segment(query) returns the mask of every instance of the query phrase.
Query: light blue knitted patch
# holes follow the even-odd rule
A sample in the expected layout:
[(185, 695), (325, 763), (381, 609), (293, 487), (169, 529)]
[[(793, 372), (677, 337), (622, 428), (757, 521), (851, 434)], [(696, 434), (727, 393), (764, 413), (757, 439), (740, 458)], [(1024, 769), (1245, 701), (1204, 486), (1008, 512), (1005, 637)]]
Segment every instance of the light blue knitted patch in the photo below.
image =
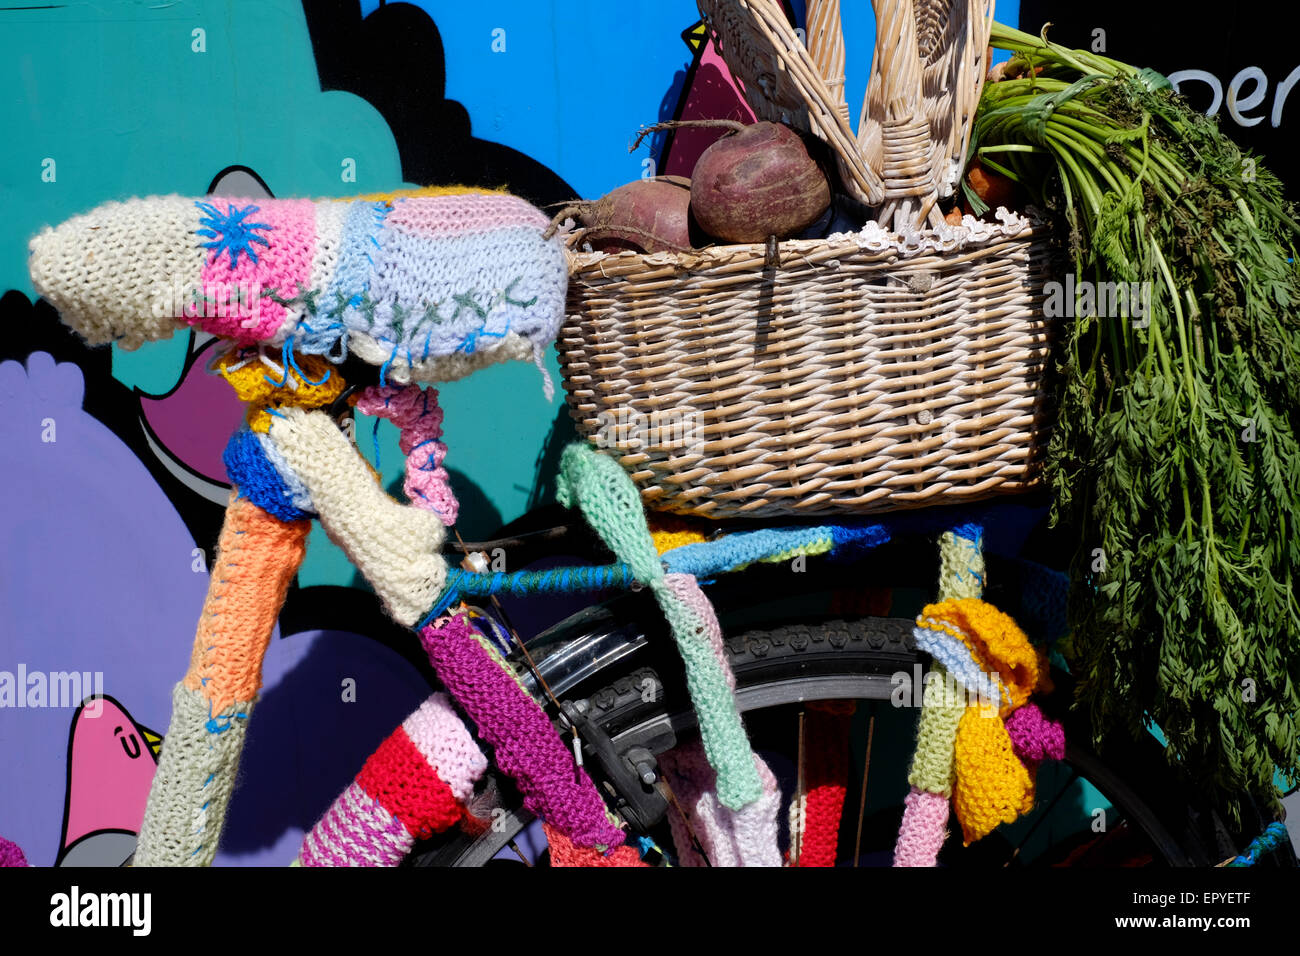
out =
[(939, 630), (924, 627), (919, 624), (912, 629), (917, 648), (941, 663), (954, 680), (965, 689), (991, 702), (998, 699), (1011, 704), (1011, 694), (997, 675), (986, 674), (980, 669), (968, 647), (961, 641)]
[[(664, 553), (663, 558), (669, 571), (691, 574), (701, 581), (744, 565), (756, 563), (769, 557), (821, 544), (829, 540), (834, 546), (843, 536), (840, 526), (813, 526), (800, 528), (768, 529), (734, 533), (713, 541), (690, 543)], [(862, 534), (854, 534), (853, 543), (857, 548), (878, 546), (890, 540), (888, 531), (882, 527), (862, 529)]]

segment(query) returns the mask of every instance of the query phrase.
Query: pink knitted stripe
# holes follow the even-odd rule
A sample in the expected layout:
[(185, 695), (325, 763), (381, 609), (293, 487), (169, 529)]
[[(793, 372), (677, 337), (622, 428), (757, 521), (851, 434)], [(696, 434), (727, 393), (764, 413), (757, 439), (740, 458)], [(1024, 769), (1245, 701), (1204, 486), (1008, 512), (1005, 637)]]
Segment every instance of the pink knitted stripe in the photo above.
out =
[(386, 228), (397, 228), (406, 233), (431, 238), (440, 238), (521, 226), (545, 229), (549, 223), (545, 215), (523, 200), (515, 196), (452, 195), (448, 196), (410, 197), (397, 199), (385, 222)]
[(934, 867), (940, 850), (946, 838), (946, 824), (949, 812), (949, 800), (944, 795), (925, 791), (913, 786), (905, 801), (905, 809), (895, 852), (894, 867)]
[(486, 758), (453, 708), (449, 697), (444, 693), (436, 693), (424, 701), (419, 708), (408, 716), (402, 726), (410, 739), (449, 788), (456, 799), (463, 803), (472, 796), (475, 783), (487, 769)]
[(730, 689), (735, 692), (735, 677), (726, 654), (722, 632), (712, 604), (699, 586), (695, 577), (691, 574), (679, 573), (669, 573), (664, 576), (665, 583), (678, 599), (687, 607), (698, 622), (697, 627), (703, 629)]
[[(316, 238), (315, 209), (311, 200), (278, 200), (211, 197), (204, 201), (216, 208), (222, 220), (234, 221), (231, 210), (236, 214), (247, 211), (242, 220), (248, 236), (266, 240), (267, 246), (253, 238), (245, 243), (231, 242), (236, 225), (226, 229), (197, 223), (208, 215), (196, 207), (196, 231), (217, 232), (217, 236), (195, 235), (197, 243), (226, 242), (231, 244), (210, 250), (199, 277), (206, 294), (231, 294), (233, 290), (253, 289), (258, 301), (247, 311), (233, 310), (233, 314), (214, 316), (201, 314), (189, 321), (209, 332), (245, 345), (269, 339), (283, 323), (288, 310), (260, 293), (272, 290), (285, 300), (299, 295), (299, 285), (309, 286)], [(230, 248), (235, 250), (235, 263), (232, 268)]]
[(304, 840), (300, 860), (303, 866), (331, 867), (346, 866), (397, 866), (413, 844), (413, 839), (403, 826), (375, 801), (354, 781), (337, 799)]

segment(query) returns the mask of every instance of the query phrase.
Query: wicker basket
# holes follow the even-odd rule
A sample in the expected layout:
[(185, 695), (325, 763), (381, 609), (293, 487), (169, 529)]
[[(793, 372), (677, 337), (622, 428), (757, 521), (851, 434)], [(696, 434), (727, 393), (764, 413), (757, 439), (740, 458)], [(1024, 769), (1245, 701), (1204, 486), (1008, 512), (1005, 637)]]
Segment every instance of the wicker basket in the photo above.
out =
[[(969, 16), (992, 5), (972, 0), (955, 13), (908, 1), (877, 1), (882, 24), (903, 7), (909, 26), (894, 43), (891, 72), (873, 72), (866, 103), (894, 104), (875, 117), (882, 164), (858, 181), (863, 193), (878, 181), (878, 218), (902, 232), (871, 225), (861, 233), (779, 243), (776, 247), (725, 244), (687, 253), (570, 253), (569, 316), (557, 342), (569, 409), (582, 435), (610, 450), (631, 474), (649, 508), (718, 518), (861, 513), (970, 501), (1027, 488), (1037, 481), (1051, 413), (1043, 386), (1054, 324), (1043, 318), (1043, 288), (1055, 268), (1043, 222), (1002, 213), (999, 222), (923, 229), (945, 188), (953, 149), (963, 150), (983, 68), (987, 27)], [(773, 0), (699, 0), (729, 63), (760, 115), (783, 119), (823, 137), (842, 158), (841, 175), (866, 155), (843, 145), (835, 92), (815, 77), (844, 61), (834, 47), (839, 21), (817, 3), (818, 29), (812, 54), (799, 45)], [(975, 94), (940, 93), (961, 117), (933, 124), (925, 115), (927, 62), (941, 72), (962, 63)], [(966, 24), (935, 31), (935, 8)], [(928, 43), (929, 59), (922, 57), (916, 36)], [(909, 102), (917, 115), (899, 113)]]

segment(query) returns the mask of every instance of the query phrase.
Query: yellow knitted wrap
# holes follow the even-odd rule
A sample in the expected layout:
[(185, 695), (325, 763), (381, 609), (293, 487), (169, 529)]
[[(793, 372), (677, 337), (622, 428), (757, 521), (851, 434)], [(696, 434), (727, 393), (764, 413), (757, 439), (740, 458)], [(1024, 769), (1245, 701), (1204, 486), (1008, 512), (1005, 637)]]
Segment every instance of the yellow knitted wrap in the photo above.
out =
[(996, 675), (1010, 695), (997, 708), (965, 705), (955, 728), (952, 798), (966, 845), (985, 836), (1001, 823), (1010, 823), (1033, 808), (1034, 778), (1015, 753), (1003, 719), (1026, 702), (1040, 683), (1041, 658), (1011, 617), (979, 599), (967, 598), (936, 603), (923, 609), (917, 623), (955, 638), (968, 648), (977, 667), (985, 674)]

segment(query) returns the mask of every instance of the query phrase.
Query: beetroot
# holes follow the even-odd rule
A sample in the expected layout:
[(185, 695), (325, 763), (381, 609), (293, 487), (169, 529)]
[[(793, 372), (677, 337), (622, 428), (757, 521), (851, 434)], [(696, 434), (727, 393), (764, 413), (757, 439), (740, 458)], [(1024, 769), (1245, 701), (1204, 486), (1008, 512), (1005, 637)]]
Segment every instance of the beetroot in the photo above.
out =
[(831, 201), (830, 183), (818, 163), (812, 158), (799, 135), (788, 127), (768, 121), (744, 126), (716, 141), (699, 157), (691, 176), (691, 209), (703, 230), (727, 242), (742, 243), (760, 242), (771, 236), (786, 238), (806, 229), (825, 212)]
[(691, 181), (683, 177), (665, 176), (634, 181), (614, 189), (599, 200), (575, 203), (560, 211), (556, 220), (575, 214), (584, 228), (583, 238), (595, 251), (616, 252), (628, 249), (646, 253), (662, 251), (688, 251), (703, 237), (698, 228), (693, 226), (690, 210)]

